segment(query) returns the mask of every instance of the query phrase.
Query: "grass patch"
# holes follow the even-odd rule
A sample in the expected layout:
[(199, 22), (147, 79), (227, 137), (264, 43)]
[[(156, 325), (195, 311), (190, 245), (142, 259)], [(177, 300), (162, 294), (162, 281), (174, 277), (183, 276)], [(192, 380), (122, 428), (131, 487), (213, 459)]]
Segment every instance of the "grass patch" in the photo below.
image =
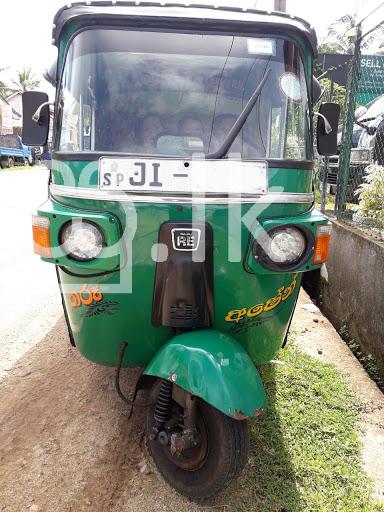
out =
[[(329, 210), (333, 211), (335, 206), (335, 196), (331, 194), (326, 194), (325, 205), (325, 210)], [(318, 188), (317, 190), (316, 188), (315, 197), (315, 207), (320, 210), (321, 204), (321, 193)]]
[(340, 328), (339, 333), (340, 335), (356, 358), (357, 358), (368, 374), (372, 380), (374, 380), (380, 389), (384, 392), (384, 381), (380, 374), (376, 359), (372, 354), (365, 354), (363, 353), (359, 344), (352, 336), (349, 332), (347, 327), (348, 326), (344, 325)]
[(231, 510), (239, 512), (383, 512), (384, 506), (373, 502), (370, 481), (362, 469), (359, 418), (359, 402), (352, 394), (343, 375), (333, 368), (299, 352), (294, 348), (289, 347), (280, 353), (279, 362), (266, 365), (262, 370), (262, 376), (269, 399), (269, 408), (263, 416), (250, 422), (251, 448), (250, 466), (234, 492), (241, 498), (235, 501)]

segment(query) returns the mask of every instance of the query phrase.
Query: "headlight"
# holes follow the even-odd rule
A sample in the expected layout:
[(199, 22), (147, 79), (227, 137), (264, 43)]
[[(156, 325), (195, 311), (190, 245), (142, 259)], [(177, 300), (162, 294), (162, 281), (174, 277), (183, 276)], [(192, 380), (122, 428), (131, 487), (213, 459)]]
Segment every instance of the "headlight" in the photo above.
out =
[(306, 242), (302, 232), (295, 228), (288, 227), (276, 230), (275, 232), (270, 234), (270, 242), (266, 248), (266, 253), (273, 262), (278, 263), (289, 264), (297, 262), (300, 259), (304, 252), (306, 247)]
[(60, 238), (61, 248), (68, 257), (78, 261), (89, 261), (97, 258), (100, 254), (105, 244), (102, 232), (100, 230), (96, 225), (88, 221), (80, 220), (73, 220), (64, 225), (60, 233)]
[(277, 226), (257, 237), (253, 249), (254, 258), (262, 265), (273, 270), (285, 270), (289, 268), (293, 268), (301, 265), (306, 257), (309, 253), (308, 249), (313, 249), (314, 237), (308, 229), (303, 230), (292, 226)]
[(353, 149), (351, 150), (350, 161), (352, 163), (369, 162), (371, 159), (371, 151), (368, 149)]

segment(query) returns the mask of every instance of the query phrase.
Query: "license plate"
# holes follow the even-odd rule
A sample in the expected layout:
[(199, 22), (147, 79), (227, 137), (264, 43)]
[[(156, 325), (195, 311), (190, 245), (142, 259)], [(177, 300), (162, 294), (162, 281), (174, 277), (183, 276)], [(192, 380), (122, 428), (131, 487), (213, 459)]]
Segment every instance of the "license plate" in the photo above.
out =
[(207, 194), (243, 194), (250, 195), (267, 193), (267, 167), (265, 162), (247, 162), (231, 160), (191, 160), (161, 159), (155, 160), (147, 159), (115, 158), (103, 157), (99, 159), (99, 188), (105, 190), (152, 193)]

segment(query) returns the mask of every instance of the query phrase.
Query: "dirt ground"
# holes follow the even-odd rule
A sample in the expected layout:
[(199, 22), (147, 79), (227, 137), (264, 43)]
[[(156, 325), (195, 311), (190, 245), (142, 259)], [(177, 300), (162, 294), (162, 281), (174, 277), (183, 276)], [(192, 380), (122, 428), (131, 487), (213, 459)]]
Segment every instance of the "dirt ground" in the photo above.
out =
[[(24, 356), (0, 384), (0, 510), (10, 512), (106, 511), (110, 512), (131, 511), (193, 511), (201, 509), (178, 495), (153, 473), (149, 474), (143, 444), (143, 417), (138, 408), (129, 423), (127, 407), (117, 396), (114, 387), (112, 369), (94, 365), (85, 360), (77, 351), (69, 347), (64, 321), (60, 319), (50, 334)], [(121, 387), (131, 390), (138, 371), (124, 371)], [(231, 495), (229, 490), (226, 497), (221, 494), (220, 503), (226, 503)], [(216, 507), (212, 502), (213, 510), (223, 510), (222, 506)]]
[[(70, 347), (62, 317), (51, 332), (39, 343), (22, 357), (0, 384), (0, 510), (5, 512), (51, 512), (82, 511), (105, 512), (140, 511), (144, 512), (165, 511), (230, 510), (242, 488), (238, 485), (230, 487), (205, 508), (193, 504), (178, 495), (150, 471), (143, 446), (142, 413), (138, 409), (128, 423), (126, 406), (116, 395), (113, 384), (113, 370), (91, 364)], [(367, 470), (375, 479), (375, 486), (378, 497), (384, 498), (383, 455), (380, 463), (380, 453), (384, 453), (384, 409), (383, 396), (361, 368), (324, 317), (319, 313), (311, 313), (302, 309), (299, 303), (295, 317), (294, 328), (298, 334), (297, 344), (312, 355), (333, 363), (349, 375), (353, 388), (367, 403), (363, 421), (367, 430), (364, 451)], [(130, 390), (137, 375), (135, 370), (124, 372), (123, 387)], [(300, 303), (309, 303), (308, 297), (302, 292)]]

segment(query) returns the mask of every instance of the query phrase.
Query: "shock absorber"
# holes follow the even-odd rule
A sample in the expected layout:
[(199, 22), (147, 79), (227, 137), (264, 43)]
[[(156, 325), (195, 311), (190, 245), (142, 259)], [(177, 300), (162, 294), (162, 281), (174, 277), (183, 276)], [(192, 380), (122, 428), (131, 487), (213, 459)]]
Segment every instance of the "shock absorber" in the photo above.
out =
[(163, 430), (165, 422), (169, 419), (170, 408), (172, 395), (172, 389), (173, 385), (172, 382), (165, 380), (161, 382), (159, 393), (156, 404), (154, 415), (154, 419), (156, 424), (156, 429), (158, 433)]

